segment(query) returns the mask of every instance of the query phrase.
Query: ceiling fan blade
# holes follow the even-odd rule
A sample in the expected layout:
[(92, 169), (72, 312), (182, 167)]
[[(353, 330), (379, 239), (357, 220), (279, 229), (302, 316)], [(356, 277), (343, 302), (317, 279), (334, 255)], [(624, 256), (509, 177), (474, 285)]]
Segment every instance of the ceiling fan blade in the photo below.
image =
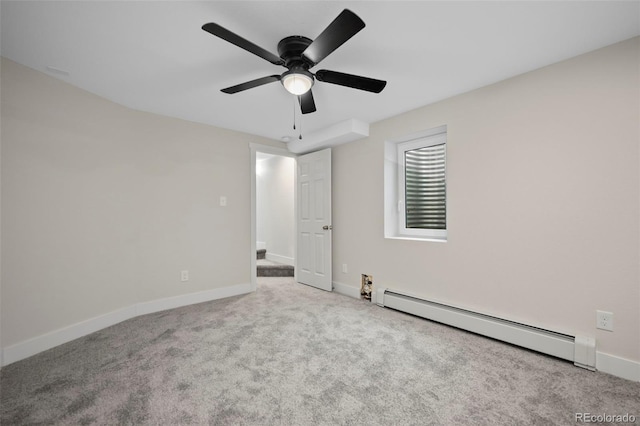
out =
[(228, 94), (232, 94), (240, 92), (249, 89), (280, 80), (280, 75), (272, 75), (270, 76), (264, 77), (243, 83), (223, 89), (221, 91)]
[(230, 31), (215, 23), (207, 23), (202, 26), (202, 29), (245, 50), (258, 56), (276, 65), (284, 65), (284, 61), (279, 57)]
[(315, 112), (316, 108), (311, 89), (304, 94), (297, 97), (300, 103), (302, 114), (306, 114)]
[(349, 74), (326, 70), (320, 70), (315, 73), (316, 80), (339, 85), (376, 93), (380, 93), (386, 85), (386, 81), (380, 80)]
[(303, 52), (303, 56), (314, 64), (317, 64), (332, 52), (348, 40), (358, 32), (365, 27), (365, 23), (355, 14), (346, 8), (329, 25)]

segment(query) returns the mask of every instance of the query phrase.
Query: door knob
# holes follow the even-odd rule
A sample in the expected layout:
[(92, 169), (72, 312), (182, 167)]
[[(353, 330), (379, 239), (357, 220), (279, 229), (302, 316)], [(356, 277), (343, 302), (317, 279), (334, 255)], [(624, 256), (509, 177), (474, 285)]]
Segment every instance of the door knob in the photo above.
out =
[(325, 225), (321, 228), (324, 230), (332, 230), (332, 226), (330, 225)]

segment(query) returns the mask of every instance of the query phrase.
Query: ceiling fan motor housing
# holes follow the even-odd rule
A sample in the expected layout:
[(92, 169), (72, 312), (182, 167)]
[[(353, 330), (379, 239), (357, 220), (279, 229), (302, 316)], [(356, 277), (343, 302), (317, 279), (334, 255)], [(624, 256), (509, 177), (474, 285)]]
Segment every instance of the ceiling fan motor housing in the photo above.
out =
[(300, 67), (306, 70), (315, 64), (307, 62), (302, 55), (306, 48), (314, 41), (304, 36), (289, 36), (282, 39), (278, 44), (277, 48), (279, 56), (285, 61), (285, 66), (290, 69), (293, 67)]

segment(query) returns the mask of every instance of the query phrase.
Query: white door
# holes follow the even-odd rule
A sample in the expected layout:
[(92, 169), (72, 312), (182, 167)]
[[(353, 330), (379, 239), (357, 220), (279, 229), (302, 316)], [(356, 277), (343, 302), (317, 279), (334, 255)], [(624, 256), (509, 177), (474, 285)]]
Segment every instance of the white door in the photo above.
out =
[(297, 157), (297, 197), (298, 201), (297, 236), (297, 280), (302, 283), (310, 285), (328, 291), (332, 290), (332, 262), (331, 248), (332, 244), (331, 231), (331, 148)]

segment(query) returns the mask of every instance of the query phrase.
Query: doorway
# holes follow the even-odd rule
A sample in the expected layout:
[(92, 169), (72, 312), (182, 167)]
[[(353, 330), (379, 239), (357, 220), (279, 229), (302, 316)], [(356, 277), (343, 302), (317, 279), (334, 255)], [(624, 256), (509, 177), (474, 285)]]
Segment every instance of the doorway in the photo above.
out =
[(252, 241), (251, 278), (252, 290), (257, 289), (257, 276), (294, 276), (296, 261), (296, 247), (295, 232), (296, 228), (295, 179), (296, 164), (295, 155), (285, 150), (259, 145), (251, 144), (252, 168), (252, 228), (251, 237)]

